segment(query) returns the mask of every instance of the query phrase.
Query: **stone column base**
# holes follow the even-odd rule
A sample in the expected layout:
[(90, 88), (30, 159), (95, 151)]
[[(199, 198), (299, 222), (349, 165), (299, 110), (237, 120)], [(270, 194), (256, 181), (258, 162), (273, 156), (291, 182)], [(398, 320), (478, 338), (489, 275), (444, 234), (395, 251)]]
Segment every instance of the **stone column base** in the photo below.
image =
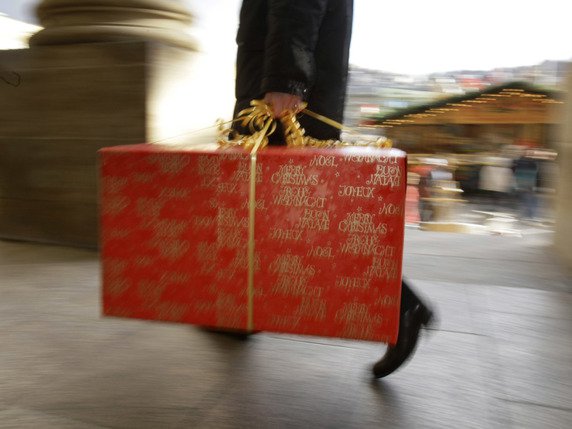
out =
[(194, 91), (199, 84), (192, 78), (197, 55), (191, 51), (151, 42), (119, 42), (34, 47), (22, 50), (0, 51), (1, 70), (18, 76), (15, 86), (0, 81), (0, 207), (0, 237), (12, 239), (94, 247), (98, 246), (98, 209), (97, 150), (103, 147), (156, 141), (179, 134), (179, 142), (188, 138), (184, 132), (205, 124), (206, 118), (192, 122), (193, 112), (198, 111)]

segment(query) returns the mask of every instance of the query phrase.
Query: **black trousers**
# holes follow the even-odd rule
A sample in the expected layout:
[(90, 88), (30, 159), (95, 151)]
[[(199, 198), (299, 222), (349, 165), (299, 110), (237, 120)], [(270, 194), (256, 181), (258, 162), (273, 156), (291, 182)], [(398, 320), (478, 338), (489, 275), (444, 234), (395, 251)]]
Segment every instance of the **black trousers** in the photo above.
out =
[(401, 300), (401, 306), (400, 310), (402, 315), (406, 311), (415, 307), (416, 305), (421, 304), (421, 300), (414, 292), (404, 278), (402, 279)]

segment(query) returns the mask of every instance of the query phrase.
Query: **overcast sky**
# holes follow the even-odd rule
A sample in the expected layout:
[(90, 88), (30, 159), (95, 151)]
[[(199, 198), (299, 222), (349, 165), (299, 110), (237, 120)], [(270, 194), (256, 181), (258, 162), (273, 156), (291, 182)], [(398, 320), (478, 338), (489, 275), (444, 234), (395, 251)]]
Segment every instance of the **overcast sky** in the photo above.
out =
[[(484, 70), (493, 68), (536, 64), (548, 59), (568, 60), (572, 59), (572, 26), (569, 12), (570, 0), (354, 0), (355, 7), (353, 35), (350, 60), (352, 64), (369, 68), (408, 74), (416, 74), (463, 69), (473, 69)], [(196, 21), (193, 32), (199, 40), (202, 49), (219, 57), (221, 66), (226, 68), (233, 65), (235, 47), (234, 43), (240, 0), (183, 0), (196, 15)], [(32, 9), (37, 0), (0, 0), (0, 11), (26, 21), (34, 21)]]
[(416, 74), (420, 73), (464, 69), (486, 69), (509, 66), (532, 65), (548, 59), (569, 60), (572, 56), (572, 29), (569, 10), (570, 0), (407, 0), (355, 0), (354, 30), (352, 43), (351, 62), (376, 69)]
[[(397, 0), (354, 0), (354, 26), (350, 59), (351, 63), (363, 67), (407, 74), (417, 74), (464, 69), (485, 70), (498, 67), (509, 67), (536, 64), (548, 59), (567, 60), (572, 59), (572, 25), (569, 11), (569, 0)], [(240, 0), (214, 0), (204, 1), (192, 0), (187, 2), (197, 14), (197, 30), (201, 32), (204, 48), (233, 52)]]

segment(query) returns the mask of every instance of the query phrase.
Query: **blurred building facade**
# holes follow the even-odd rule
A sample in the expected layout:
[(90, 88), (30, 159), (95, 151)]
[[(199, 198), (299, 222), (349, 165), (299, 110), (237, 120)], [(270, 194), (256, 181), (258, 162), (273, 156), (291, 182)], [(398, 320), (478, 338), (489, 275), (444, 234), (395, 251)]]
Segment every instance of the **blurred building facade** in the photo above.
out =
[(383, 134), (393, 140), (395, 145), (411, 154), (420, 153), (478, 153), (497, 152), (508, 146), (521, 146), (554, 149), (558, 139), (560, 110), (563, 104), (563, 93), (540, 88), (525, 82), (511, 82), (453, 97), (441, 98), (433, 102), (399, 110), (383, 116), (364, 121), (365, 126), (380, 129)]
[(405, 109), (438, 101), (453, 96), (469, 95), (475, 92), (484, 91), (488, 88), (516, 81), (525, 82), (541, 90), (554, 91), (563, 91), (568, 62), (563, 61), (545, 61), (537, 65), (476, 71), (464, 70), (415, 76), (392, 73), (351, 66), (345, 115), (347, 126), (358, 126), (362, 121), (375, 116), (384, 116)]

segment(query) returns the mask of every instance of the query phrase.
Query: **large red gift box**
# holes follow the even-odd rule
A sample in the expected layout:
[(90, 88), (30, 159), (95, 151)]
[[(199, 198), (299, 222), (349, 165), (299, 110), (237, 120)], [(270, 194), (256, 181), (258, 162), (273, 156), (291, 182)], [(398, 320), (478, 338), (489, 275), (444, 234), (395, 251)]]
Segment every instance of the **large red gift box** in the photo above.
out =
[(195, 150), (149, 144), (105, 148), (100, 151), (101, 185), (101, 247), (104, 315), (179, 322), (232, 329), (257, 330), (378, 341), (395, 343), (398, 331), (403, 243), (406, 178), (406, 158), (403, 152), (393, 149), (354, 147), (335, 149), (299, 149), (270, 147), (258, 152), (254, 164), (249, 153), (241, 149)]

